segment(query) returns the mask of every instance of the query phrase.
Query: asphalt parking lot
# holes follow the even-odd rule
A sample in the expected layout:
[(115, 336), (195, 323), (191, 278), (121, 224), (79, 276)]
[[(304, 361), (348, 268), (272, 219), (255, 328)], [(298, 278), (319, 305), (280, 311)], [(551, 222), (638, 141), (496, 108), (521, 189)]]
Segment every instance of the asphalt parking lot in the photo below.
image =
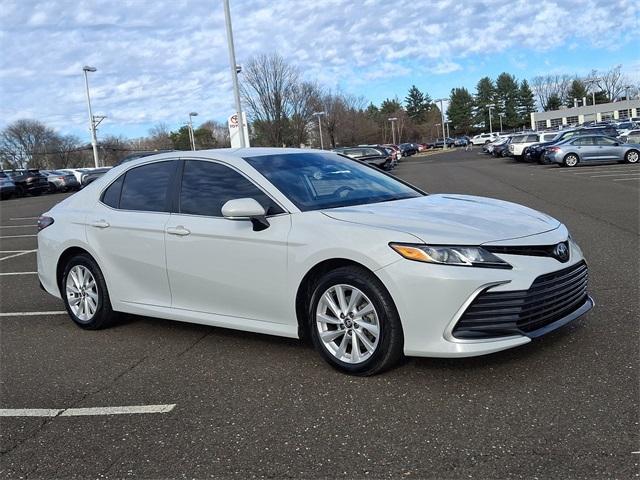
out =
[[(565, 223), (583, 249), (591, 267), (590, 291), (598, 306), (585, 318), (521, 348), (470, 359), (410, 359), (394, 370), (372, 378), (354, 378), (335, 372), (308, 345), (300, 341), (134, 316), (109, 330), (80, 331), (63, 312), (63, 303), (39, 290), (36, 274), (36, 217), (66, 195), (8, 200), (0, 204), (0, 409), (52, 409), (51, 415), (0, 417), (0, 475), (4, 478), (203, 478), (207, 477), (258, 478), (629, 478), (639, 476), (640, 450), (638, 415), (640, 165), (587, 166), (572, 169), (525, 164), (482, 156), (477, 149), (410, 158), (393, 173), (429, 191), (483, 195), (518, 202), (551, 214)], [(142, 405), (159, 406), (153, 413), (110, 414), (110, 410), (77, 410)]]

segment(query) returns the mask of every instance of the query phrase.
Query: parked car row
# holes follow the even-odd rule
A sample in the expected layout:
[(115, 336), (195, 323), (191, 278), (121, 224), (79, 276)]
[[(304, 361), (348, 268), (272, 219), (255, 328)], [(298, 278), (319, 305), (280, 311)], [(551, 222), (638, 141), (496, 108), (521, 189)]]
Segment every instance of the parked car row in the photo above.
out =
[(518, 161), (538, 162), (542, 164), (549, 163), (555, 163), (562, 166), (573, 167), (580, 163), (597, 162), (620, 162), (637, 163), (640, 155), (640, 131), (629, 130), (627, 135), (620, 136), (615, 125), (610, 124), (591, 127), (581, 127), (552, 132), (532, 132), (504, 135), (500, 136), (495, 140), (484, 145), (483, 151), (494, 156), (509, 156)]
[(81, 189), (109, 171), (110, 167), (102, 168), (83, 168), (50, 170), (30, 169), (0, 170), (0, 198), (4, 199), (16, 196), (21, 197), (29, 195), (36, 196), (46, 193), (52, 193), (74, 191)]

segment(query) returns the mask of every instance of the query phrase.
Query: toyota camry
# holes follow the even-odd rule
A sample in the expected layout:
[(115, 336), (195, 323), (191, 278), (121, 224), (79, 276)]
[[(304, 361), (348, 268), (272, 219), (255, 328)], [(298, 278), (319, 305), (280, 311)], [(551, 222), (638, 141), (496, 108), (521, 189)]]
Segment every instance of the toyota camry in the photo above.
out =
[(101, 329), (113, 323), (121, 312), (289, 337), (310, 338), (321, 356), (333, 366), (351, 374), (372, 375), (393, 365), (403, 356), (461, 357), (488, 354), (524, 344), (583, 315), (595, 305), (587, 291), (587, 265), (579, 247), (561, 222), (527, 207), (495, 199), (463, 195), (429, 194), (373, 167), (331, 152), (292, 149), (250, 148), (160, 154), (124, 163), (40, 216), (38, 239), (38, 276), (44, 290), (63, 300), (71, 320), (84, 329)]

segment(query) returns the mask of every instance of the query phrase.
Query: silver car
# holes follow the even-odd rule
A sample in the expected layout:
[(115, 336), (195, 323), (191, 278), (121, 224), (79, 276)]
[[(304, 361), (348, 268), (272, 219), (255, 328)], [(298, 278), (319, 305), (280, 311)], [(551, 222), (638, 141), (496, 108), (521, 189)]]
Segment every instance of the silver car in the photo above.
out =
[(634, 144), (623, 143), (618, 139), (602, 135), (586, 135), (571, 138), (560, 143), (550, 146), (545, 149), (545, 158), (547, 162), (560, 164), (561, 166), (574, 167), (580, 163), (603, 162), (620, 162), (625, 161), (629, 163), (637, 163), (640, 157), (640, 145)]

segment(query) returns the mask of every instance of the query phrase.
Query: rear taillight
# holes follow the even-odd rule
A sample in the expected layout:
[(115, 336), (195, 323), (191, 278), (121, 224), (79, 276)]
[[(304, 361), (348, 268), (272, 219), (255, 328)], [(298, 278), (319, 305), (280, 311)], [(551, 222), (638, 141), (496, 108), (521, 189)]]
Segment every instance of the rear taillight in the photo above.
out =
[(37, 225), (38, 227), (38, 231), (40, 231), (46, 228), (54, 223), (54, 219), (52, 217), (44, 216), (40, 216), (38, 219)]
[(560, 147), (555, 147), (556, 146), (552, 147), (548, 147), (546, 150), (550, 152), (556, 152), (560, 151)]

